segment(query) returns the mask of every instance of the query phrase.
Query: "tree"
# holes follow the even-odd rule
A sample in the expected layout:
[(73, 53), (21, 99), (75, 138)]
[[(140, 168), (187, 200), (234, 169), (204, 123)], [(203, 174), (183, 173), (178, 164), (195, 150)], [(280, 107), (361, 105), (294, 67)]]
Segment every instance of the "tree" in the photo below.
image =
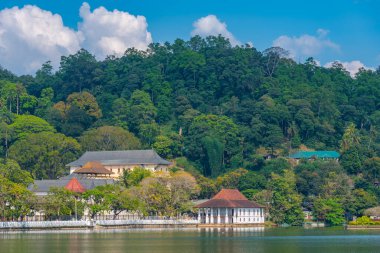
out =
[[(28, 190), (24, 185), (13, 182), (2, 175), (0, 175), (0, 202), (3, 208), (3, 215), (7, 220), (11, 220), (20, 218), (22, 219), (28, 214), (32, 211), (35, 205), (35, 199), (33, 193)], [(7, 206), (10, 208), (5, 208)]]
[(301, 197), (296, 191), (296, 180), (294, 172), (290, 170), (284, 170), (282, 176), (277, 174), (272, 173), (272, 179), (269, 184), (269, 188), (272, 193), (272, 197), (270, 209), (270, 216), (272, 221), (278, 224), (286, 223), (292, 225), (301, 225), (303, 222), (303, 215), (301, 207)]
[(239, 178), (238, 189), (243, 192), (247, 190), (262, 190), (266, 188), (266, 186), (267, 182), (265, 177), (261, 174), (257, 172), (249, 171), (247, 173), (243, 175)]
[(28, 110), (33, 111), (36, 104), (36, 98), (28, 94), (25, 88), (22, 84), (18, 83), (14, 83), (9, 81), (0, 80), (0, 99), (3, 105), (10, 113), (14, 113), (18, 115), (22, 113), (23, 110), (28, 111)]
[(63, 175), (66, 171), (65, 165), (75, 159), (79, 153), (80, 146), (76, 140), (70, 137), (67, 137), (63, 134), (47, 132), (40, 132), (42, 133), (30, 134), (24, 138), (15, 142), (9, 149), (9, 157), (13, 159), (19, 163), (21, 167), (30, 172), (31, 172), (34, 178), (43, 179), (55, 179), (58, 177)]
[(112, 150), (126, 150), (139, 149), (141, 148), (141, 144), (138, 138), (128, 131), (120, 127), (108, 126), (103, 126), (96, 129), (92, 129), (85, 132), (83, 134), (79, 139), (82, 147), (82, 150), (86, 151), (90, 150), (92, 151), (103, 150), (107, 151)]
[(364, 215), (364, 211), (369, 208), (374, 207), (378, 205), (378, 200), (376, 196), (373, 193), (366, 191), (363, 189), (358, 188), (353, 190), (351, 195), (350, 198), (347, 198), (343, 200), (346, 207), (345, 209), (349, 211), (351, 215), (360, 216)]
[(159, 135), (160, 131), (159, 126), (156, 122), (154, 122), (147, 124), (143, 124), (139, 125), (138, 131), (138, 135), (143, 142), (144, 143), (149, 146), (151, 146), (156, 137)]
[(343, 224), (345, 222), (344, 215), (344, 210), (341, 203), (340, 203), (338, 199), (334, 198), (323, 198), (319, 197), (313, 201), (313, 213), (315, 217), (319, 220), (321, 220), (325, 222), (330, 225), (335, 226)]
[(32, 182), (33, 184), (33, 179), (28, 171), (21, 169), (19, 165), (16, 161), (9, 159), (0, 159), (0, 175), (1, 175), (5, 178), (6, 178), (12, 182), (23, 185), (23, 186), (28, 187)]
[(108, 186), (98, 186), (94, 188), (83, 193), (82, 197), (85, 201), (91, 217), (92, 219), (97, 215), (103, 212), (108, 211), (111, 209), (111, 205), (112, 199), (110, 198), (110, 194), (106, 194), (108, 193), (103, 189)]
[(9, 157), (8, 156), (8, 153), (9, 143), (11, 139), (11, 135), (14, 134), (10, 131), (12, 131), (7, 123), (7, 121), (6, 120), (2, 120), (1, 122), (0, 120), (0, 139), (2, 143), (0, 151), (1, 151), (0, 154), (4, 154), (5, 158)]
[(204, 175), (208, 176), (215, 177), (221, 174), (223, 170), (223, 163), (224, 145), (216, 138), (207, 136), (202, 139), (204, 149), (206, 154), (205, 159), (207, 162), (205, 165)]
[(220, 176), (216, 179), (216, 184), (219, 189), (224, 188), (231, 189), (238, 188), (238, 186), (242, 179), (248, 172), (247, 170), (243, 169), (239, 169), (232, 171)]
[(362, 172), (363, 168), (363, 157), (359, 152), (358, 146), (353, 146), (349, 148), (345, 150), (345, 151), (342, 155), (340, 161), (340, 163), (348, 173), (352, 174), (356, 174)]
[(162, 135), (160, 135), (155, 138), (155, 141), (152, 146), (155, 151), (161, 156), (165, 158), (173, 158), (172, 152), (173, 142), (169, 137)]
[(290, 54), (286, 50), (280, 47), (272, 47), (265, 50), (264, 49), (263, 55), (264, 55), (266, 59), (265, 66), (266, 74), (271, 77), (274, 73), (281, 59), (281, 58), (285, 58)]
[(83, 215), (84, 211), (84, 206), (83, 202), (75, 200), (80, 197), (76, 195), (76, 194), (62, 187), (52, 187), (49, 191), (47, 196), (44, 199), (42, 207), (47, 218), (59, 218), (59, 216), (72, 216), (76, 214), (79, 215)]
[(101, 109), (100, 109), (95, 97), (90, 93), (88, 92), (82, 92), (78, 93), (74, 93), (70, 94), (67, 98), (67, 105), (68, 107), (75, 106), (80, 109), (84, 110), (88, 115), (97, 119), (101, 117), (102, 115)]
[(148, 177), (141, 181), (140, 186), (137, 188), (131, 190), (135, 192), (136, 196), (140, 196), (145, 205), (147, 213), (157, 213), (161, 215), (173, 216), (179, 213), (190, 211), (192, 205), (190, 199), (194, 198), (199, 192), (199, 188), (194, 177), (186, 172), (179, 171), (172, 174), (171, 177)]
[(117, 98), (119, 99), (115, 99), (112, 104), (112, 110), (111, 115), (112, 113), (113, 120), (115, 123), (115, 125), (120, 126), (124, 128), (126, 128), (128, 127), (127, 123), (128, 119), (129, 108), (128, 107), (128, 102), (126, 99), (122, 98)]
[(37, 100), (38, 100), (36, 109), (35, 114), (40, 117), (44, 117), (47, 113), (48, 109), (52, 107), (53, 105), (54, 90), (50, 87), (43, 89), (40, 96)]
[(119, 185), (115, 184), (111, 185), (98, 186), (95, 190), (89, 191), (91, 192), (84, 195), (87, 200), (87, 204), (90, 209), (92, 217), (97, 214), (103, 211), (112, 211), (114, 220), (122, 212), (127, 210), (130, 211), (142, 211), (144, 210), (140, 200), (132, 195), (126, 190)]
[(352, 146), (360, 143), (360, 138), (358, 135), (357, 130), (354, 123), (351, 122), (346, 128), (342, 138), (341, 145), (341, 151), (344, 152), (351, 148)]
[(218, 190), (214, 180), (211, 179), (203, 176), (204, 175), (197, 174), (196, 177), (197, 184), (199, 185), (200, 190), (199, 195), (199, 199), (209, 199), (213, 197), (217, 192), (217, 190)]
[(13, 123), (9, 126), (15, 137), (13, 138), (16, 140), (25, 138), (27, 135), (35, 133), (48, 132), (54, 133), (56, 131), (49, 123), (42, 119), (38, 117), (31, 115), (20, 115), (15, 118), (15, 119)]
[(238, 127), (231, 119), (225, 116), (209, 115), (201, 115), (196, 117), (195, 117), (189, 129), (188, 137), (186, 143), (188, 156), (193, 159), (201, 162), (205, 169), (206, 175), (211, 175), (207, 172), (207, 168), (210, 168), (210, 157), (211, 159), (211, 164), (217, 171), (213, 173), (213, 176), (217, 176), (217, 174), (221, 172), (220, 167), (218, 164), (222, 155), (222, 165), (229, 165), (231, 158), (241, 152), (241, 140)]
[(291, 167), (290, 163), (285, 159), (283, 158), (279, 158), (277, 159), (269, 160), (265, 161), (264, 166), (261, 168), (260, 172), (264, 174), (267, 178), (271, 177), (271, 174), (274, 173), (278, 174), (283, 172), (283, 170), (290, 169)]
[(140, 167), (137, 167), (130, 171), (129, 170), (125, 171), (122, 178), (124, 183), (125, 187), (129, 187), (136, 186), (145, 178), (149, 177), (153, 174), (148, 170)]
[(139, 132), (139, 126), (145, 124), (150, 124), (154, 121), (157, 114), (157, 110), (151, 100), (149, 96), (146, 92), (139, 90), (135, 90), (132, 94), (130, 101), (128, 117), (129, 121), (128, 125), (132, 132), (136, 133)]
[(55, 74), (57, 75), (59, 81), (54, 84), (54, 87), (57, 91), (58, 99), (61, 99), (74, 92), (82, 92), (82, 90), (87, 89), (91, 90), (95, 87), (97, 82), (96, 75), (98, 69), (98, 65), (94, 55), (91, 55), (87, 50), (81, 49), (75, 54), (67, 56), (62, 56), (61, 59), (59, 71)]
[(365, 179), (373, 184), (380, 181), (380, 157), (372, 157), (374, 158), (370, 158), (365, 161), (364, 164), (363, 172)]

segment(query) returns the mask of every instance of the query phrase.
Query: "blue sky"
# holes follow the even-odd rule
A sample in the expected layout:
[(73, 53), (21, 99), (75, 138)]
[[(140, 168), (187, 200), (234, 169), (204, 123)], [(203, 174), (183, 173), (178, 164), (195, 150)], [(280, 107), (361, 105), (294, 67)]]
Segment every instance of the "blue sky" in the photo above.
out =
[[(110, 53), (120, 54), (124, 47), (135, 46), (142, 49), (151, 41), (157, 42), (172, 41), (177, 38), (189, 39), (192, 33), (204, 36), (217, 33), (223, 33), (236, 44), (251, 42), (260, 51), (273, 45), (281, 46), (289, 50), (296, 61), (301, 61), (312, 55), (323, 65), (336, 60), (344, 62), (348, 68), (355, 70), (361, 66), (375, 68), (380, 65), (380, 1), (372, 0), (285, 1), (275, 0), (258, 1), (202, 0), (183, 1), (132, 0), (125, 1), (117, 0), (88, 1), (84, 9), (82, 1), (12, 0), (1, 0), (0, 5), (0, 58), (0, 64), (18, 73), (32, 73), (40, 63), (49, 57), (57, 58), (59, 54), (70, 54), (79, 47), (85, 47), (100, 58)], [(29, 34), (21, 36), (10, 30), (21, 30), (24, 26), (22, 22), (34, 26), (20, 33), (43, 33), (37, 37), (52, 42), (41, 48), (37, 45), (38, 39)], [(62, 19), (62, 25), (55, 19), (55, 25), (49, 27), (40, 21), (54, 19), (53, 14), (58, 14)], [(70, 41), (63, 45), (60, 41), (54, 40), (65, 33)], [(111, 21), (100, 22), (105, 16), (114, 18), (121, 26)], [(22, 48), (23, 57), (12, 57), (19, 51), (17, 47)], [(40, 50), (51, 47), (50, 55)], [(63, 33), (54, 35), (51, 29), (55, 31), (62, 29)], [(34, 5), (33, 9), (25, 9), (24, 5)], [(12, 18), (22, 12), (20, 20)], [(95, 12), (99, 7), (104, 7), (103, 11)], [(28, 61), (20, 66), (20, 60)], [(81, 6), (83, 11), (81, 16), (79, 12)], [(137, 22), (134, 26), (127, 22)], [(142, 15), (145, 19), (136, 19)], [(130, 14), (123, 16), (124, 11)], [(118, 14), (112, 11), (118, 9)], [(32, 41), (26, 44), (25, 40)], [(15, 6), (19, 8), (9, 9)], [(21, 22), (17, 27), (17, 22)]]

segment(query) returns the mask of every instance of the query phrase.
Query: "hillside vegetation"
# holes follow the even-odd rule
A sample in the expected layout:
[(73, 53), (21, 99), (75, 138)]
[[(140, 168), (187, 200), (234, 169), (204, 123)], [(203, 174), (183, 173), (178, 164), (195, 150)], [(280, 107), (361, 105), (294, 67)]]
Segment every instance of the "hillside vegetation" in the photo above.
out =
[[(162, 157), (172, 160), (195, 176), (201, 189), (198, 198), (210, 197), (221, 187), (238, 188), (251, 198), (270, 206), (275, 222), (296, 224), (302, 215), (300, 206), (314, 210), (319, 219), (339, 223), (344, 216), (361, 215), (365, 208), (377, 205), (380, 192), (377, 187), (380, 174), (380, 71), (362, 70), (353, 78), (338, 62), (330, 68), (321, 67), (311, 58), (304, 63), (298, 63), (286, 57), (288, 52), (280, 48), (271, 48), (261, 52), (247, 45), (233, 47), (224, 37), (209, 37), (205, 39), (196, 36), (187, 41), (179, 39), (172, 43), (153, 44), (145, 51), (130, 49), (120, 58), (112, 56), (100, 61), (84, 49), (73, 55), (62, 57), (59, 69), (55, 72), (48, 61), (34, 76), (17, 76), (4, 69), (0, 69), (0, 120), (1, 156), (15, 161), (35, 179), (54, 179), (67, 173), (65, 164), (77, 158), (86, 150), (109, 150), (154, 148)], [(264, 162), (263, 155), (272, 154), (284, 157), (301, 148), (339, 151), (342, 155), (340, 163), (322, 161), (304, 162), (295, 167), (282, 158)]]

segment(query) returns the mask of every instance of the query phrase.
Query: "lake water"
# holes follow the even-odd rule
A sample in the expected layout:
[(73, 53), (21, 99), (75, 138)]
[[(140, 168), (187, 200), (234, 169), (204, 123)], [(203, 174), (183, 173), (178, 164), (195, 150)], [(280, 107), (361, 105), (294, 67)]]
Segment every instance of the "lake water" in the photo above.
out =
[(112, 253), (121, 252), (164, 253), (177, 252), (181, 253), (194, 252), (221, 252), (225, 253), (230, 252), (238, 253), (243, 252), (266, 252), (270, 253), (275, 252), (283, 253), (298, 252), (315, 253), (342, 252), (346, 253), (355, 252), (380, 252), (380, 231), (348, 231), (341, 229), (316, 229), (282, 228), (271, 229), (255, 228), (230, 228), (228, 229), (156, 229), (142, 230), (137, 229), (121, 230), (79, 231), (62, 231), (0, 232), (0, 252), (15, 253), (25, 252), (32, 253), (52, 253), (67, 252), (74, 253), (78, 252), (85, 253)]

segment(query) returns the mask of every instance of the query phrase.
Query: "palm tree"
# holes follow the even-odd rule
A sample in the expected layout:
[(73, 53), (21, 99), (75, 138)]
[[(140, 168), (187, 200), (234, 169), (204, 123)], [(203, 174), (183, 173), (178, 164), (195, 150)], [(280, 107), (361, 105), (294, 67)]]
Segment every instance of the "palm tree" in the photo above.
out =
[(354, 145), (359, 144), (360, 142), (360, 137), (354, 123), (351, 122), (346, 128), (342, 138), (341, 145), (341, 152), (345, 152), (346, 151)]

